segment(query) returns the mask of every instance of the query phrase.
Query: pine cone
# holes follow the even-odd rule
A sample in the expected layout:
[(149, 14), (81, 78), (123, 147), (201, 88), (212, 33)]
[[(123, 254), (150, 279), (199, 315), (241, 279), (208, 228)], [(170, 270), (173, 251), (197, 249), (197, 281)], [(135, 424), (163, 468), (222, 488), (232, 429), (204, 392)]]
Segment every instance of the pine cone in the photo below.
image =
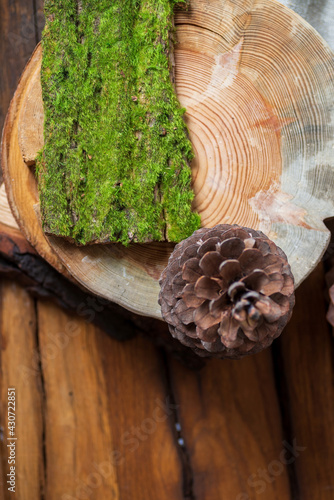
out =
[(235, 225), (219, 225), (212, 229), (202, 228), (176, 246), (160, 279), (161, 290), (159, 300), (163, 317), (168, 324), (172, 336), (191, 348), (199, 355), (234, 359), (258, 352), (267, 347), (278, 337), (291, 316), (294, 303), (294, 280), (285, 253), (261, 232)]

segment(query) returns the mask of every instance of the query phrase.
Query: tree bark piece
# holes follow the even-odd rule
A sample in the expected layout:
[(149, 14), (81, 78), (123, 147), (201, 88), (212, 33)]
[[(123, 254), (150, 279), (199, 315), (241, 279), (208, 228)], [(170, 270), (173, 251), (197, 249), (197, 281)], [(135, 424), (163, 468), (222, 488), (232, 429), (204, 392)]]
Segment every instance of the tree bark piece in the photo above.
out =
[(190, 235), (200, 224), (200, 217), (191, 211), (191, 203), (194, 196), (191, 186), (191, 174), (189, 163), (192, 157), (192, 150), (183, 118), (184, 113), (177, 99), (172, 81), (173, 67), (170, 62), (173, 46), (171, 37), (174, 0), (134, 0), (110, 2), (102, 1), (94, 3), (84, 0), (60, 4), (51, 0), (45, 0), (46, 26), (42, 42), (43, 52), (41, 75), (45, 119), (44, 134), (46, 141), (37, 161), (38, 180), (43, 228), (47, 234), (65, 237), (78, 244), (117, 242), (127, 245), (131, 242), (178, 241)]
[[(297, 285), (309, 274), (321, 257), (329, 240), (329, 232), (321, 221), (334, 213), (331, 189), (333, 157), (331, 124), (334, 95), (334, 66), (333, 55), (314, 29), (292, 12), (276, 2), (265, 0), (255, 4), (242, 0), (231, 6), (231, 2), (214, 0), (209, 5), (199, 0), (192, 0), (189, 11), (178, 11), (175, 18), (177, 42), (175, 53), (177, 93), (181, 103), (187, 109), (186, 118), (196, 156), (192, 166), (195, 193), (194, 206), (200, 214), (204, 226), (210, 227), (220, 223), (233, 223), (261, 230), (286, 252)], [(50, 238), (48, 247), (33, 209), (38, 200), (32, 193), (35, 185), (18, 151), (17, 138), (18, 114), (26, 98), (24, 81), (30, 79), (40, 63), (40, 53), (38, 48), (19, 86), (8, 117), (2, 156), (10, 203), (25, 234), (43, 256), (59, 268), (61, 262), (79, 282), (90, 290), (145, 316), (160, 317), (160, 309), (157, 303), (159, 291), (158, 278), (166, 264), (172, 248), (167, 245), (133, 245), (127, 249), (109, 245), (79, 248), (55, 237)], [(19, 176), (20, 182), (13, 183)]]

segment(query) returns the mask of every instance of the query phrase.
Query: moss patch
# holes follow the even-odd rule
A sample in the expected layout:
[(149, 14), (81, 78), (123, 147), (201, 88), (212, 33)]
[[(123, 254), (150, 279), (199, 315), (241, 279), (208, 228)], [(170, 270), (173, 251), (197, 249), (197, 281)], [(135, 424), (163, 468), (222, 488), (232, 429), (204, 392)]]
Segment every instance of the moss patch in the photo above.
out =
[(43, 225), (45, 232), (73, 239), (78, 244), (97, 242), (139, 242), (168, 240), (177, 242), (189, 236), (200, 226), (200, 217), (191, 211), (192, 198), (190, 162), (192, 158), (192, 150), (183, 118), (184, 110), (179, 106), (172, 80), (172, 62), (173, 8), (177, 0), (45, 0), (46, 25), (43, 36), (42, 86), (45, 116), (44, 147), (37, 160), (37, 169)]

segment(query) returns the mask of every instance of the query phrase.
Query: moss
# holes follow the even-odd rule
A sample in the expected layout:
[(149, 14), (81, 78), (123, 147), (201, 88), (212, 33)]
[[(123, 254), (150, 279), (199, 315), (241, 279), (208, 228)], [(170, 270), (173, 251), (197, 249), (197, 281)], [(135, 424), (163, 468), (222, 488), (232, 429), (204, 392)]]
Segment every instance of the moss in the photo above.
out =
[(199, 216), (191, 211), (192, 198), (190, 162), (192, 158), (192, 150), (183, 118), (184, 111), (178, 103), (171, 77), (172, 72), (170, 52), (172, 45), (174, 0), (45, 0), (46, 25), (43, 35), (43, 56), (41, 77), (45, 116), (44, 136), (45, 146), (38, 156), (37, 169), (43, 225), (46, 232), (70, 238), (79, 244), (101, 241), (121, 242), (126, 245), (131, 241), (142, 242), (154, 240), (181, 241), (200, 226)]

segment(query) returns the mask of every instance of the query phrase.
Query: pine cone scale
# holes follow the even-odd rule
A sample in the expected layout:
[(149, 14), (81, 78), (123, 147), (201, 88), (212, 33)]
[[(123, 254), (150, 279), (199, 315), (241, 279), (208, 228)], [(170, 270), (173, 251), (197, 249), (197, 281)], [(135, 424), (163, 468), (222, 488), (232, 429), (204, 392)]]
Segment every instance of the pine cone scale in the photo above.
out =
[(220, 241), (219, 237), (212, 237), (205, 241), (202, 245), (198, 247), (197, 252), (198, 257), (203, 257), (206, 253), (211, 251), (215, 251), (217, 246), (220, 242)]
[(257, 269), (262, 269), (264, 266), (264, 257), (258, 249), (254, 248), (246, 248), (241, 255), (239, 259), (240, 264), (243, 272), (248, 274)]
[(225, 259), (223, 257), (218, 251), (209, 251), (202, 257), (199, 263), (199, 265), (204, 275), (210, 277), (215, 276), (219, 277), (219, 267)]
[(197, 258), (198, 245), (194, 244), (187, 248), (186, 248), (185, 252), (181, 255), (180, 260), (179, 262), (181, 266), (190, 259), (195, 258)]
[(292, 293), (293, 295), (294, 287), (294, 281), (290, 276), (286, 275), (285, 276), (284, 285), (280, 293), (285, 296), (290, 296)]
[(256, 302), (255, 306), (260, 312), (266, 320), (268, 323), (272, 323), (278, 320), (282, 314), (282, 311), (279, 305), (275, 302), (269, 297), (263, 297), (262, 299), (257, 302)]
[(241, 266), (239, 260), (231, 259), (232, 260), (227, 260), (222, 263), (219, 268), (220, 275), (222, 279), (223, 279), (227, 286), (235, 279), (241, 276), (242, 274)]
[(197, 281), (202, 275), (201, 268), (200, 270), (199, 262), (197, 258), (192, 258), (185, 263), (184, 262), (182, 273), (182, 277), (184, 281), (192, 283)]
[(172, 281), (172, 290), (174, 297), (179, 298), (181, 298), (182, 294), (183, 291), (186, 285), (186, 282), (183, 280), (181, 272), (178, 272)]
[(229, 306), (229, 302), (226, 291), (225, 293), (221, 294), (219, 298), (215, 300), (210, 301), (209, 306), (209, 310), (211, 314), (215, 317), (220, 317), (221, 315), (221, 311), (226, 309), (228, 307), (232, 308)]
[(205, 299), (206, 298), (201, 298), (196, 295), (195, 292), (195, 285), (196, 284), (192, 283), (191, 284), (187, 284), (183, 290), (182, 295), (182, 297), (184, 301), (188, 307), (198, 307), (204, 303)]
[(209, 306), (209, 304), (206, 300), (200, 307), (196, 309), (194, 313), (193, 320), (194, 321), (196, 325), (203, 329), (207, 329), (215, 325), (219, 324), (219, 323), (221, 319), (221, 314), (217, 317), (210, 313)]
[(259, 269), (254, 269), (251, 273), (240, 280), (243, 284), (244, 283), (247, 288), (258, 291), (262, 291), (262, 293), (264, 293), (263, 291), (266, 285), (270, 283), (270, 279), (268, 275), (263, 271)]
[(230, 259), (238, 259), (245, 248), (245, 244), (244, 241), (239, 238), (235, 237), (230, 238), (224, 241), (220, 244), (220, 252), (223, 257)]
[(173, 312), (179, 319), (184, 325), (188, 325), (192, 323), (193, 323), (194, 314), (194, 310), (196, 310), (192, 307), (188, 307), (182, 300), (179, 300), (176, 305), (173, 311)]
[(195, 293), (199, 298), (203, 298), (209, 300), (213, 300), (219, 298), (220, 294), (221, 286), (219, 282), (206, 276), (201, 276), (197, 281), (194, 288)]
[(225, 314), (221, 321), (220, 326), (218, 332), (221, 337), (222, 341), (227, 348), (233, 348), (237, 347), (243, 343), (241, 339), (237, 337), (240, 327), (239, 321), (237, 321), (228, 314)]
[(275, 293), (281, 293), (282, 290), (284, 285), (284, 276), (279, 273), (272, 273), (270, 276), (269, 282), (262, 287), (262, 290), (264, 294), (269, 296)]

